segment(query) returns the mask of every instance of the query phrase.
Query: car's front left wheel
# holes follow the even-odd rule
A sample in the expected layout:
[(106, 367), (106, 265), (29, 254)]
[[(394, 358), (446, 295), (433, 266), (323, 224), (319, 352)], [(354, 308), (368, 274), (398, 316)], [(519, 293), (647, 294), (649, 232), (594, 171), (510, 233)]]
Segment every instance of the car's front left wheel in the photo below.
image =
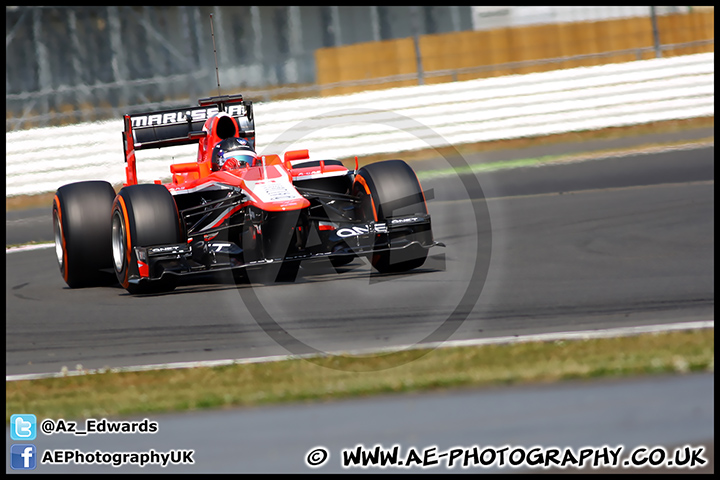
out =
[[(141, 259), (137, 258), (135, 247), (146, 247), (160, 245), (182, 243), (183, 237), (177, 207), (172, 196), (164, 185), (148, 184), (126, 186), (118, 194), (113, 204), (111, 226), (113, 266), (119, 283), (132, 294), (147, 293), (154, 293), (173, 290), (176, 285), (176, 276), (171, 274), (165, 275), (159, 280), (141, 280), (140, 270), (149, 266)], [(159, 272), (148, 272), (154, 275)]]

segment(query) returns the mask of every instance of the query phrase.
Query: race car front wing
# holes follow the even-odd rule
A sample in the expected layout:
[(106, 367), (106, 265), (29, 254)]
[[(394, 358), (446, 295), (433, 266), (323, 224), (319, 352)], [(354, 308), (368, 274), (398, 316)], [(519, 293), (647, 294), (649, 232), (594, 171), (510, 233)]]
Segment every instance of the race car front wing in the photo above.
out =
[(295, 252), (279, 258), (264, 258), (246, 262), (243, 258), (243, 249), (233, 242), (213, 240), (145, 247), (135, 247), (135, 257), (138, 263), (137, 275), (130, 275), (129, 282), (135, 284), (140, 282), (160, 280), (166, 274), (179, 276), (195, 274), (203, 272), (229, 270), (257, 267), (277, 262), (295, 262), (313, 259), (359, 257), (390, 251), (395, 252), (400, 259), (405, 251), (409, 256), (413, 250), (418, 248), (429, 249), (436, 246), (445, 247), (443, 243), (432, 240), (430, 215), (409, 215), (390, 219), (386, 222), (354, 223), (334, 226), (322, 248)]

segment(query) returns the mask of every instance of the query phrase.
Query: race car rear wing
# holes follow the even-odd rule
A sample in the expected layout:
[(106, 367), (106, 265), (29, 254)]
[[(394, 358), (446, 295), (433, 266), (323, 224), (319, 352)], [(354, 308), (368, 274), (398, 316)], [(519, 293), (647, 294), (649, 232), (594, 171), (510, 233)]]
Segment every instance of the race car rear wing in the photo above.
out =
[(124, 151), (128, 184), (137, 184), (135, 161), (135, 151), (139, 150), (196, 143), (207, 134), (202, 129), (207, 119), (220, 112), (225, 112), (236, 120), (239, 128), (239, 136), (250, 139), (254, 144), (255, 130), (252, 102), (244, 101), (241, 94), (210, 97), (198, 100), (198, 107), (193, 107), (144, 113), (124, 115), (123, 147)]

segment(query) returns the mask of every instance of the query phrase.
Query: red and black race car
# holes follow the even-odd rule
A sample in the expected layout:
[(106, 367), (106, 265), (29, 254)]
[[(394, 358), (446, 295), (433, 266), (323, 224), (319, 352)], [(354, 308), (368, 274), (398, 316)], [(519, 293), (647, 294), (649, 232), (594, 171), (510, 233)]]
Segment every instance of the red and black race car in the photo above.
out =
[[(366, 256), (378, 272), (402, 272), (422, 266), (431, 247), (441, 244), (433, 239), (425, 195), (412, 168), (401, 159), (378, 162), (350, 170), (337, 160), (311, 158), (307, 150), (287, 151), (283, 156), (255, 154), (255, 128), (252, 103), (235, 94), (200, 99), (197, 107), (124, 116), (123, 140), (127, 181), (117, 194), (107, 181), (87, 181), (64, 185), (57, 190), (53, 204), (53, 222), (57, 258), (62, 276), (70, 288), (93, 286), (104, 273), (114, 272), (120, 284), (132, 294), (173, 290), (180, 276), (225, 269), (267, 282), (294, 280), (301, 262), (325, 258), (339, 267), (359, 256)], [(170, 165), (171, 183), (137, 184), (136, 155), (137, 150), (198, 143), (197, 161)]]

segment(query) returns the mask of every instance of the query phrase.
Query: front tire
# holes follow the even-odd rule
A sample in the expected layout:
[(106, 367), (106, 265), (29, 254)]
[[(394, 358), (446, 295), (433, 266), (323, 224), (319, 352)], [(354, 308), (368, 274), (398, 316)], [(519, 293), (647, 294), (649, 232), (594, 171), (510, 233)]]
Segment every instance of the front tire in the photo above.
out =
[[(359, 197), (360, 203), (356, 211), (357, 217), (366, 222), (388, 223), (388, 219), (395, 216), (429, 214), (422, 189), (415, 173), (409, 165), (402, 160), (390, 160), (367, 165), (361, 168), (356, 175), (353, 185), (353, 195)], [(372, 252), (371, 265), (380, 273), (390, 273), (407, 271), (422, 266), (427, 258), (428, 250), (416, 242), (403, 249)], [(414, 232), (402, 240), (410, 242), (415, 240), (421, 244), (432, 244), (432, 234), (429, 228), (425, 230)], [(397, 239), (390, 238), (390, 242)]]
[(140, 184), (124, 187), (115, 198), (112, 209), (111, 233), (112, 239), (112, 263), (119, 283), (131, 294), (166, 292), (175, 289), (177, 276), (169, 274), (158, 280), (143, 280), (137, 284), (130, 280), (140, 278), (139, 264), (141, 264), (135, 253), (135, 247), (183, 243), (183, 236), (176, 204), (170, 192), (163, 185), (149, 184)]
[(103, 269), (109, 269), (112, 265), (110, 213), (111, 214), (115, 192), (112, 186), (107, 181), (85, 181), (62, 186), (58, 189), (53, 201), (53, 225), (56, 255), (61, 274), (70, 288), (79, 288), (97, 285), (103, 281)]

